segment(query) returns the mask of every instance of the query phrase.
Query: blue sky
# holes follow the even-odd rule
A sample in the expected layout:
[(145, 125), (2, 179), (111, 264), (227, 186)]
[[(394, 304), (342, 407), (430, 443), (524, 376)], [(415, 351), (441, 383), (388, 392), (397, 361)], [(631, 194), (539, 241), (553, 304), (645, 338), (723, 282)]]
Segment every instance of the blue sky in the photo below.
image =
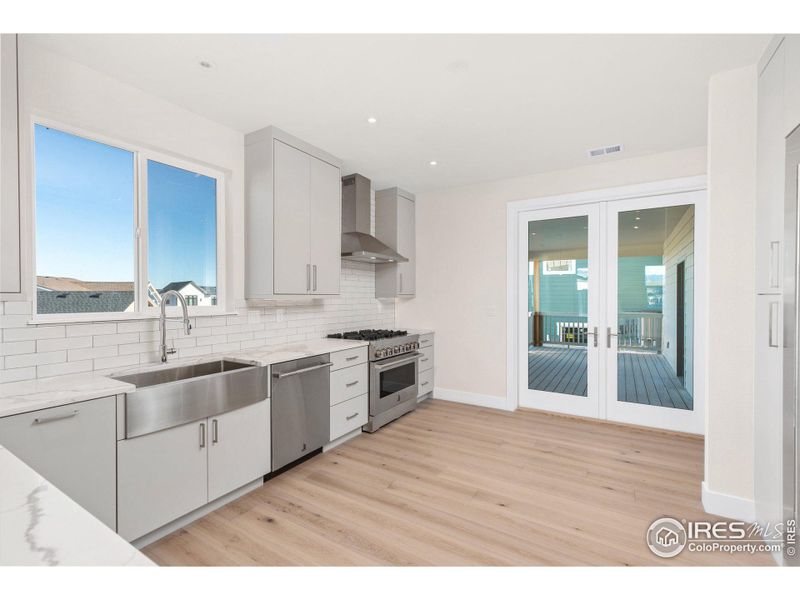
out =
[[(132, 281), (134, 272), (134, 199), (134, 156), (131, 152), (36, 125), (36, 258), (38, 275), (61, 276), (93, 281)], [(216, 181), (211, 178), (149, 160), (148, 167), (149, 275), (156, 287), (162, 287), (171, 281), (192, 280), (201, 285), (216, 285)]]

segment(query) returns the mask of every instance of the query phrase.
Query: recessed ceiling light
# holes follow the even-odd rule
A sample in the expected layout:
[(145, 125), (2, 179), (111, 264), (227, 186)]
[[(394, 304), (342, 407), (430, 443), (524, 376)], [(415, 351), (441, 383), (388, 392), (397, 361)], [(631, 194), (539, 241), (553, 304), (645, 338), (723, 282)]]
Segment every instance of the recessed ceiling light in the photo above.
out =
[(375, 124), (377, 123), (377, 119), (374, 117), (369, 117), (368, 116), (367, 121), (369, 124)]
[(376, 257), (372, 256), (369, 258), (372, 260), (376, 260)]
[(637, 217), (639, 216), (635, 217), (635, 220), (638, 221), (642, 218), (641, 217)]
[(429, 162), (430, 167), (431, 166), (437, 166), (437, 161), (433, 160)]
[(634, 229), (639, 229), (639, 227), (640, 226), (636, 225), (635, 224)]
[(208, 69), (212, 68), (213, 64), (208, 61), (204, 60), (201, 60), (199, 63), (200, 66), (204, 68)]

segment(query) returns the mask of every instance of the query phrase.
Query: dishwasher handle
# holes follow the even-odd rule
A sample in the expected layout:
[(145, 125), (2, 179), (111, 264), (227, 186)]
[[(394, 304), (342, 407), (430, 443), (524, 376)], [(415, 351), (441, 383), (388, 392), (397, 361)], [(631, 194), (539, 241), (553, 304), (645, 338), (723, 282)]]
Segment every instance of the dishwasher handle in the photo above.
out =
[(332, 366), (334, 364), (331, 362), (327, 362), (309, 367), (303, 368), (288, 372), (282, 373), (273, 373), (273, 377), (277, 379), (281, 379), (287, 377), (301, 374), (309, 372), (323, 368)]

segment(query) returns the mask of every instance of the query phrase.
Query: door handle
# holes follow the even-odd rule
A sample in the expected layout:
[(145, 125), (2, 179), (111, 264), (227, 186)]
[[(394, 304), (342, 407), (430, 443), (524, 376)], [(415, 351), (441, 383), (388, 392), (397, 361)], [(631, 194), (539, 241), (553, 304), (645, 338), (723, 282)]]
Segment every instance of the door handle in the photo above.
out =
[(311, 287), (311, 266), (312, 265), (308, 264), (306, 265), (307, 291), (310, 291)]
[(199, 446), (201, 449), (206, 447), (206, 426), (205, 422), (201, 423), (200, 424), (199, 430), (200, 434), (200, 442)]
[(593, 340), (593, 347), (597, 347), (598, 345), (597, 337), (598, 335), (598, 327), (595, 326), (592, 332), (587, 332), (587, 336), (588, 335), (592, 336)]
[(400, 276), (399, 283), (399, 292), (402, 293), (403, 291), (403, 273), (401, 272), (399, 276)]
[(351, 387), (359, 383), (359, 380), (356, 380), (345, 384), (347, 388), (348, 387)]
[(346, 420), (350, 420), (358, 416), (359, 414), (359, 412), (357, 412), (349, 416), (346, 416)]
[(779, 302), (775, 301), (769, 303), (768, 320), (768, 344), (770, 348), (778, 348), (778, 334), (777, 329), (778, 319), (774, 317), (774, 309), (779, 308)]
[(213, 418), (212, 423), (212, 443), (216, 445), (219, 441), (218, 426), (218, 420)]
[(611, 337), (618, 337), (618, 334), (614, 333), (611, 332), (611, 327), (607, 327), (607, 348), (611, 348)]
[(772, 241), (770, 244), (770, 256), (769, 279), (769, 286), (772, 288), (776, 288), (780, 287), (779, 277), (780, 269), (780, 241)]
[(312, 371), (326, 367), (332, 366), (334, 364), (331, 362), (326, 362), (324, 363), (300, 369), (293, 371), (282, 373), (273, 373), (273, 378), (279, 379)]
[(313, 291), (317, 291), (317, 266), (315, 263), (313, 266)]

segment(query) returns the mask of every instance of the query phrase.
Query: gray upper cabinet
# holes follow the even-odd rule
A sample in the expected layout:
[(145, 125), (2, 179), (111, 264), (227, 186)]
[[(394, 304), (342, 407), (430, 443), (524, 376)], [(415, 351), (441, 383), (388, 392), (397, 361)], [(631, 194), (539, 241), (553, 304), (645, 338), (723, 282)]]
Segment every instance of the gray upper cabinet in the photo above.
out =
[(17, 123), (18, 113), (17, 98), (17, 35), (3, 34), (0, 37), (0, 293), (18, 294), (22, 292), (21, 280), (20, 229), (20, 212), (18, 166), (18, 128)]
[(784, 134), (787, 135), (800, 125), (800, 35), (795, 34), (786, 36), (783, 43), (785, 55), (785, 71), (786, 75), (785, 84), (785, 117)]
[(415, 235), (415, 195), (397, 187), (376, 192), (375, 209), (376, 226), (375, 233), (377, 238), (396, 250), (399, 254), (409, 259), (408, 262), (380, 264), (376, 266), (376, 297), (382, 298), (397, 297), (412, 297), (416, 294)]
[(784, 113), (785, 45), (780, 43), (761, 72), (758, 81), (757, 186), (757, 204), (755, 230), (756, 292), (762, 294), (780, 294), (782, 287), (782, 262), (784, 174)]
[(341, 266), (341, 202), (340, 161), (327, 153), (273, 127), (268, 128), (246, 135), (245, 161), (246, 196), (245, 207), (246, 241), (245, 294), (248, 299), (259, 299), (292, 296), (338, 295)]

